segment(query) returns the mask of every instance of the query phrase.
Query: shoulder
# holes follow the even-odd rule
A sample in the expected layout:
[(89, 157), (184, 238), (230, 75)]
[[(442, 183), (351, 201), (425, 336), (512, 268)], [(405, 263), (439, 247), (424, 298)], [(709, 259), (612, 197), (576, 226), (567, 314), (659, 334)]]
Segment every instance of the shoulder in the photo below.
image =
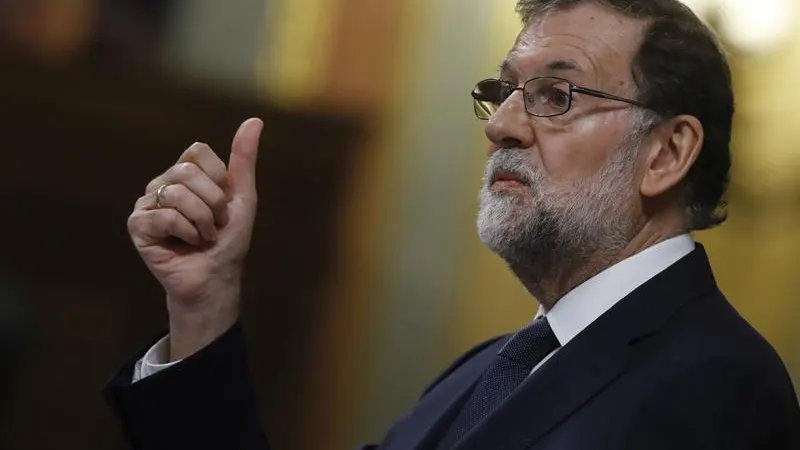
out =
[[(761, 448), (788, 449), (800, 444), (800, 408), (790, 380), (785, 370), (776, 370), (772, 364), (725, 355), (678, 365), (660, 376), (643, 394), (637, 397), (626, 436), (630, 443), (660, 442), (665, 446), (652, 448), (732, 448)], [(622, 448), (637, 448), (625, 444)]]
[(692, 302), (665, 327), (666, 341), (674, 362), (679, 369), (690, 370), (700, 368), (707, 371), (727, 370), (734, 365), (742, 374), (757, 374), (761, 378), (765, 373), (786, 374), (786, 369), (780, 357), (771, 344), (732, 306), (721, 292), (717, 291), (709, 296)]
[(661, 331), (632, 345), (631, 349), (637, 362), (635, 370), (647, 380), (641, 401), (654, 400), (654, 405), (691, 405), (701, 407), (720, 408), (727, 403), (735, 405), (747, 401), (746, 395), (780, 398), (790, 407), (796, 407), (796, 397), (788, 372), (776, 351), (727, 301), (720, 292), (715, 293), (692, 301), (670, 318)]
[(426, 395), (444, 380), (465, 364), (479, 355), (492, 349), (494, 344), (498, 344), (506, 339), (511, 335), (506, 334), (504, 335), (496, 336), (477, 345), (460, 356), (435, 379), (423, 392), (422, 397)]
[[(799, 442), (800, 410), (792, 382), (784, 365), (774, 348), (730, 305), (720, 292), (691, 302), (668, 321), (662, 331), (633, 346), (641, 376), (637, 382), (643, 388), (635, 398), (629, 437), (640, 443), (655, 436), (680, 448), (716, 448), (712, 441), (723, 438), (733, 448), (739, 448), (740, 443), (750, 442), (758, 448), (760, 443)], [(682, 446), (685, 442), (672, 442), (682, 436), (695, 436), (699, 446)], [(795, 448), (779, 445), (771, 448)]]

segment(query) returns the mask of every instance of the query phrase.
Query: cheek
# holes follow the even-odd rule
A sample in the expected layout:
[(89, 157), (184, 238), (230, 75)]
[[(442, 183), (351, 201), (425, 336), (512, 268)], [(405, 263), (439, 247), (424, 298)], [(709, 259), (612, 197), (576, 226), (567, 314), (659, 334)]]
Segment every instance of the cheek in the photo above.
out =
[(575, 181), (586, 178), (596, 173), (603, 167), (607, 159), (618, 146), (621, 132), (618, 127), (608, 123), (597, 116), (585, 118), (568, 124), (551, 123), (541, 127), (537, 135), (537, 140), (539, 145), (541, 162), (544, 170), (553, 181)]

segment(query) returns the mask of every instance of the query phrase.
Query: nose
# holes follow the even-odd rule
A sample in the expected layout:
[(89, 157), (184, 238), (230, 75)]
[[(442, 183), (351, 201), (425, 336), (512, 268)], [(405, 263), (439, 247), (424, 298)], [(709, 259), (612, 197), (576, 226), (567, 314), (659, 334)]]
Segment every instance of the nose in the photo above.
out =
[(525, 109), (523, 97), (521, 92), (516, 92), (510, 96), (490, 118), (485, 127), (485, 133), (491, 144), (489, 150), (490, 155), (503, 148), (517, 148), (524, 149), (532, 147), (535, 141), (535, 135), (530, 118)]

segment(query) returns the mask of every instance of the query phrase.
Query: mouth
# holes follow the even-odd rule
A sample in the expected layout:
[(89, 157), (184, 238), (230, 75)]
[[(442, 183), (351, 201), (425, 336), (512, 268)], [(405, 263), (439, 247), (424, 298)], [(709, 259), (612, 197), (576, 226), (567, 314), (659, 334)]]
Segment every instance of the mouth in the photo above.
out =
[(491, 177), (490, 187), (495, 188), (508, 189), (525, 187), (530, 186), (522, 177), (514, 173), (506, 171), (502, 171), (495, 174)]

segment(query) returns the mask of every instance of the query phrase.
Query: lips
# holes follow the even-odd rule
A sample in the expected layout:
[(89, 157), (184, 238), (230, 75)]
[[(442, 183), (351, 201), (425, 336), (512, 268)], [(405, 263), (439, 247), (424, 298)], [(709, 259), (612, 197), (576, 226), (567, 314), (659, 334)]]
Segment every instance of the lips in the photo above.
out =
[(512, 172), (506, 171), (499, 171), (492, 176), (491, 181), (491, 185), (499, 185), (512, 187), (513, 186), (528, 186), (529, 184), (520, 176)]

